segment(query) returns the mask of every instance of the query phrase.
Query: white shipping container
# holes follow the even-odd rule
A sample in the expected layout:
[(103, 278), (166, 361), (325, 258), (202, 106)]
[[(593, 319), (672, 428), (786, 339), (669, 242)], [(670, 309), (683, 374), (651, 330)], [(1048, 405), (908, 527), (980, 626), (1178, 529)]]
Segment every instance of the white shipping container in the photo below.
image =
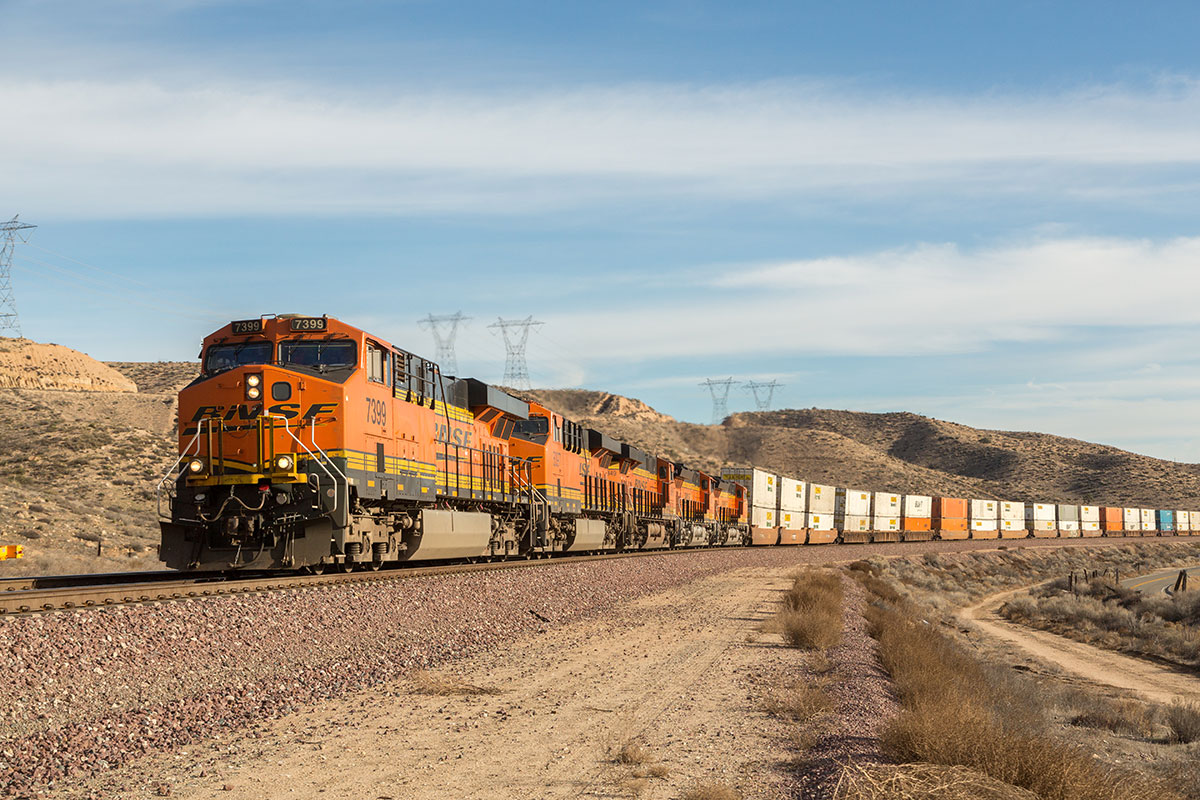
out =
[(1190, 529), (1193, 531), (1200, 531), (1200, 511), (1190, 511), (1189, 514)]
[[(1056, 508), (1054, 504), (1033, 503), (1026, 506), (1025, 517), (1027, 521), (1037, 521), (1042, 522), (1047, 521), (1054, 522), (1056, 519)], [(1037, 529), (1045, 529), (1040, 527)]]
[(1026, 512), (1024, 503), (1016, 502), (1007, 502), (1001, 501), (999, 504), (999, 518), (1002, 520), (1017, 520), (1024, 521)]
[(805, 516), (803, 512), (779, 511), (780, 527), (788, 531), (801, 530), (805, 527)]
[[(1079, 518), (1081, 522), (1100, 522), (1100, 510), (1098, 506), (1084, 505), (1080, 507), (1080, 514)], [(1085, 530), (1095, 530), (1090, 528), (1085, 528)]]
[(1081, 530), (1086, 531), (1100, 531), (1100, 521), (1085, 520), (1080, 523)]
[[(993, 500), (971, 499), (969, 505), (969, 514), (972, 521), (977, 519), (986, 521), (989, 520), (994, 521), (998, 519), (998, 502)], [(985, 530), (995, 530), (995, 525), (990, 528), (982, 528)]]
[(1154, 509), (1140, 509), (1141, 531), (1157, 531), (1157, 526), (1156, 517)]
[(863, 532), (871, 530), (871, 517), (866, 515), (845, 515), (842, 519), (840, 530), (846, 531)]
[(1039, 531), (1050, 531), (1056, 529), (1056, 522), (1053, 520), (1033, 520), (1027, 522), (1030, 530)]
[(1057, 517), (1059, 522), (1066, 521), (1080, 521), (1080, 506), (1059, 504), (1057, 507)]
[(1125, 530), (1141, 530), (1141, 518), (1140, 509), (1134, 508), (1123, 508), (1123, 521)]
[(801, 514), (806, 510), (806, 486), (805, 482), (786, 477), (780, 477), (779, 484), (779, 499), (781, 512), (791, 512)]
[(932, 498), (929, 496), (913, 495), (905, 495), (903, 499), (903, 516), (907, 518), (931, 518)]
[(971, 519), (971, 529), (974, 530), (989, 531), (998, 530), (998, 519)]
[(721, 470), (720, 477), (724, 480), (730, 480), (741, 484), (747, 488), (747, 504), (752, 507), (774, 510), (778, 508), (778, 478), (775, 474), (751, 467), (726, 467)]
[(823, 513), (809, 512), (805, 514), (806, 522), (806, 527), (812, 530), (825, 531), (829, 531), (834, 530), (834, 516), (830, 513)]
[[(806, 512), (816, 514), (827, 514), (832, 516), (836, 509), (836, 492), (835, 487), (809, 483), (807, 489)], [(831, 530), (831, 526), (822, 530)]]
[(879, 516), (877, 515), (873, 517), (873, 530), (878, 531), (900, 531), (900, 518), (897, 516)]
[(1058, 529), (1061, 531), (1076, 531), (1080, 530), (1081, 523), (1076, 520), (1059, 520), (1058, 525)]
[(1189, 515), (1188, 511), (1175, 510), (1175, 516), (1176, 532), (1190, 532), (1191, 529)]
[(835, 509), (838, 514), (853, 516), (871, 516), (871, 493), (863, 490), (844, 488), (838, 488), (836, 492), (837, 501)]
[(1025, 520), (1002, 519), (999, 522), (999, 529), (1003, 531), (1018, 530), (1025, 530)]
[(772, 529), (778, 527), (777, 520), (778, 522), (777, 512), (773, 509), (765, 509), (757, 507), (751, 507), (750, 512), (750, 523), (752, 527), (763, 529)]
[(885, 492), (875, 492), (873, 495), (873, 502), (872, 515), (878, 517), (882, 517), (899, 516), (901, 512), (901, 495)]

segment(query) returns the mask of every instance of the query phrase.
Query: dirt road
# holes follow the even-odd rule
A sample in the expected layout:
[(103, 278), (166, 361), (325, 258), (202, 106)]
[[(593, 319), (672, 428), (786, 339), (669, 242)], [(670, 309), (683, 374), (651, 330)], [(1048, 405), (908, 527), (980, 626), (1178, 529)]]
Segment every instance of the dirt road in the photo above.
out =
[[(424, 694), (419, 680), (390, 685), (383, 692), (320, 704), (309, 713), (282, 718), (261, 731), (258, 738), (215, 743), (120, 770), (91, 786), (103, 796), (152, 797), (169, 785), (171, 797), (231, 800), (270, 798), (463, 798), (673, 798), (697, 783), (723, 783), (740, 788), (748, 798), (786, 796), (789, 783), (785, 730), (760, 710), (763, 693), (804, 656), (756, 630), (790, 582), (787, 569), (743, 568), (624, 604), (604, 618), (556, 628), (522, 643), (454, 664), (452, 669), (426, 677), (426, 684), (496, 692), (447, 696)], [(645, 750), (628, 765), (613, 758), (629, 742)]]
[(1054, 664), (1066, 671), (1093, 682), (1133, 691), (1151, 701), (1169, 703), (1177, 699), (1200, 700), (1200, 677), (1159, 664), (1095, 647), (1007, 621), (997, 611), (1009, 597), (1028, 591), (1026, 587), (989, 596), (980, 602), (957, 613), (961, 621), (974, 625), (985, 634), (1014, 645), (1032, 656)]

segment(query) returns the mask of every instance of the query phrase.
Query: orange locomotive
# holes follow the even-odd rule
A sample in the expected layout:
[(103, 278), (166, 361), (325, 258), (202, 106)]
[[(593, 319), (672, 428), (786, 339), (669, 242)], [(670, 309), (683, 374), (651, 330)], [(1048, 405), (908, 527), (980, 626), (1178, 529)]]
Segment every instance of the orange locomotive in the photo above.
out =
[[(184, 570), (377, 568), (390, 562), (503, 557), (707, 543), (693, 540), (687, 523), (706, 524), (697, 481), (688, 484), (682, 469), (665, 470), (662, 461), (476, 380), (443, 377), (437, 365), (333, 318), (280, 315), (232, 322), (204, 339), (201, 375), (179, 394), (179, 478), (161, 483), (170, 508), (162, 515), (160, 558), (170, 567)], [(745, 520), (731, 516), (724, 526), (735, 531)]]

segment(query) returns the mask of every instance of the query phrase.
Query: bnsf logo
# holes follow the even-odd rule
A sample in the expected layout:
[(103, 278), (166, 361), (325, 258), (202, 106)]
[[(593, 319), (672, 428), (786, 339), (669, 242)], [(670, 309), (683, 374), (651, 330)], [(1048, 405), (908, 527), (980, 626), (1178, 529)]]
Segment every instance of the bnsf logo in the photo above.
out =
[[(196, 423), (203, 419), (220, 419), (225, 422), (240, 421), (253, 422), (264, 413), (263, 403), (257, 404), (207, 405), (198, 407), (190, 420), (191, 426), (183, 433), (192, 435), (196, 430)], [(291, 420), (299, 418), (303, 420), (313, 420), (320, 416), (327, 415), (337, 410), (338, 403), (312, 403), (301, 415), (301, 405), (296, 403), (279, 403), (266, 408), (266, 414)]]

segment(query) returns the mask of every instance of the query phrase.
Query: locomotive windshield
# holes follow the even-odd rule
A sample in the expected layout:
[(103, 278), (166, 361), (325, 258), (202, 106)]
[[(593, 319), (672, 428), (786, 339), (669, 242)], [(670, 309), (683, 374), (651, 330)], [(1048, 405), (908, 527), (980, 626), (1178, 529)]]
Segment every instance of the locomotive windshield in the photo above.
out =
[(270, 342), (260, 341), (231, 344), (212, 345), (208, 350), (204, 362), (204, 372), (210, 375), (244, 365), (266, 364), (270, 362), (272, 351), (272, 346)]
[(549, 432), (549, 421), (547, 417), (540, 415), (531, 415), (528, 420), (517, 420), (511, 436), (538, 444), (546, 444)]
[(352, 368), (357, 365), (356, 348), (354, 341), (344, 340), (323, 341), (305, 340), (283, 341), (279, 347), (279, 364), (307, 367), (320, 371), (337, 369)]

